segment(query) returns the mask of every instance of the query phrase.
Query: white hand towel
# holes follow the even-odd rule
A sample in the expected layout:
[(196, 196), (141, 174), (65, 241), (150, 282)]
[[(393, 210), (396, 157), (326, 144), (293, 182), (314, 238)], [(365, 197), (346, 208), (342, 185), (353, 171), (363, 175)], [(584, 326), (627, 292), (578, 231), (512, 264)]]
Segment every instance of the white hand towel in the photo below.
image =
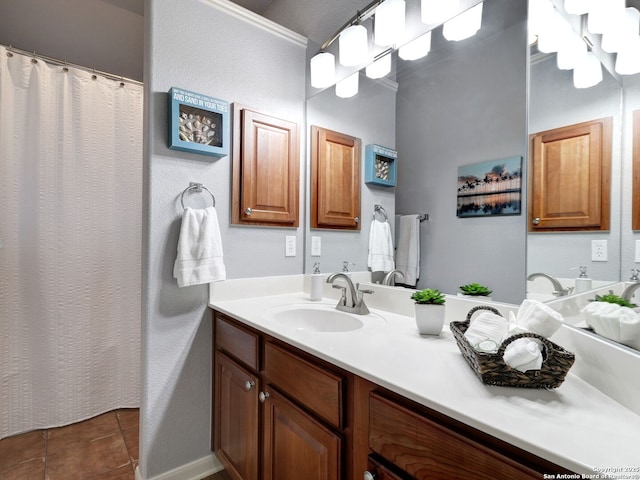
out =
[(542, 357), (541, 346), (536, 340), (528, 338), (518, 338), (506, 346), (503, 357), (505, 363), (512, 368), (524, 372), (528, 370), (540, 370), (542, 365)]
[(369, 248), (367, 264), (372, 272), (380, 271), (389, 272), (395, 268), (393, 256), (393, 244), (390, 226), (388, 222), (382, 222), (375, 219), (371, 223), (369, 239)]
[(605, 302), (598, 302), (594, 301), (585, 306), (582, 310), (588, 325), (592, 327), (598, 334), (629, 346), (635, 346), (640, 340), (640, 315), (630, 308)]
[(173, 273), (179, 287), (208, 283), (226, 279), (226, 270), (223, 261), (223, 251), (217, 214), (214, 206), (203, 209), (193, 209), (188, 207), (184, 210)]
[[(495, 346), (495, 350), (499, 347), (506, 336), (508, 332), (508, 321), (503, 317), (490, 312), (484, 312), (479, 314), (476, 318), (472, 320), (464, 335), (472, 346), (477, 349), (480, 343), (487, 341), (492, 342)], [(483, 350), (487, 349), (484, 345)]]
[(411, 286), (415, 286), (419, 277), (420, 259), (420, 224), (419, 215), (404, 215), (400, 217), (398, 238), (396, 256), (396, 268), (404, 274), (404, 283)]
[(561, 314), (542, 302), (535, 300), (526, 299), (522, 303), (519, 308), (516, 316), (518, 325), (527, 330), (547, 338), (551, 337), (560, 327), (565, 319)]

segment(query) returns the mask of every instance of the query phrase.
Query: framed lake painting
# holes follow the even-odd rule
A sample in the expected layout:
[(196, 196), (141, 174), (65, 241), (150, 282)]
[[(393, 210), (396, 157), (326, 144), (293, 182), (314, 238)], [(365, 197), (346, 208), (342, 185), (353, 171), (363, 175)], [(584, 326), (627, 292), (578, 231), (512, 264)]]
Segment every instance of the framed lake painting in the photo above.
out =
[(477, 217), (501, 215), (521, 215), (522, 179), (522, 157), (513, 157), (504, 159), (484, 162), (465, 166), (458, 167), (457, 198), (457, 217)]

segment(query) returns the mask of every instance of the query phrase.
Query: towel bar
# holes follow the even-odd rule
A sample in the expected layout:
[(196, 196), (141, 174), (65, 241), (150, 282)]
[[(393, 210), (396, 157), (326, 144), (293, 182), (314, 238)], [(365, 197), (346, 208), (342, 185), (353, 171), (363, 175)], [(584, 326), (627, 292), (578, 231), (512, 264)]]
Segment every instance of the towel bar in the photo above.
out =
[(208, 189), (200, 183), (190, 182), (188, 187), (182, 192), (181, 197), (181, 204), (184, 210), (185, 207), (184, 202), (184, 196), (187, 191), (192, 190), (198, 193), (202, 192), (204, 190), (208, 192), (211, 196), (213, 204), (212, 206), (215, 207), (216, 202), (213, 193)]

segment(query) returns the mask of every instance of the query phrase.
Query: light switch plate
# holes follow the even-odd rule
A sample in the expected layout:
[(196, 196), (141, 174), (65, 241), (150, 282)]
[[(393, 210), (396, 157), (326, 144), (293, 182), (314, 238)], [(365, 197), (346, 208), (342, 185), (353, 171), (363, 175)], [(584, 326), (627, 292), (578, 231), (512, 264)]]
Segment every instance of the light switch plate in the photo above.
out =
[(321, 237), (317, 236), (312, 236), (311, 241), (311, 256), (321, 256)]
[(294, 236), (285, 236), (285, 257), (295, 257), (296, 255), (296, 237)]
[(592, 262), (604, 262), (608, 261), (607, 240), (591, 240), (592, 252)]

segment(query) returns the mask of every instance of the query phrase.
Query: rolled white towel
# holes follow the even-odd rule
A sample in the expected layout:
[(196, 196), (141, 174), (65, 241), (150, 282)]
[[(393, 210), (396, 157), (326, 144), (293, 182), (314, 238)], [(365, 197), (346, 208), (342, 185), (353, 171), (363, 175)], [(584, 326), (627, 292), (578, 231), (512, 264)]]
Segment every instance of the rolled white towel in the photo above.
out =
[(522, 302), (517, 313), (517, 324), (522, 328), (547, 338), (551, 337), (560, 327), (565, 319), (561, 314), (542, 302), (535, 300), (527, 299)]
[(508, 366), (522, 372), (530, 370), (540, 370), (542, 365), (542, 357), (541, 346), (536, 340), (528, 338), (518, 338), (509, 344), (505, 349), (503, 359)]
[(640, 315), (631, 309), (626, 307), (605, 302), (590, 302), (582, 311), (585, 317), (587, 324), (593, 328), (598, 334), (618, 342), (635, 347), (640, 341)]
[[(477, 349), (481, 343), (489, 341), (495, 343), (495, 349), (497, 349), (507, 335), (508, 331), (508, 323), (506, 319), (499, 315), (489, 312), (483, 312), (470, 322), (469, 326), (465, 332), (464, 335), (472, 346)], [(490, 350), (483, 345), (482, 350)]]

